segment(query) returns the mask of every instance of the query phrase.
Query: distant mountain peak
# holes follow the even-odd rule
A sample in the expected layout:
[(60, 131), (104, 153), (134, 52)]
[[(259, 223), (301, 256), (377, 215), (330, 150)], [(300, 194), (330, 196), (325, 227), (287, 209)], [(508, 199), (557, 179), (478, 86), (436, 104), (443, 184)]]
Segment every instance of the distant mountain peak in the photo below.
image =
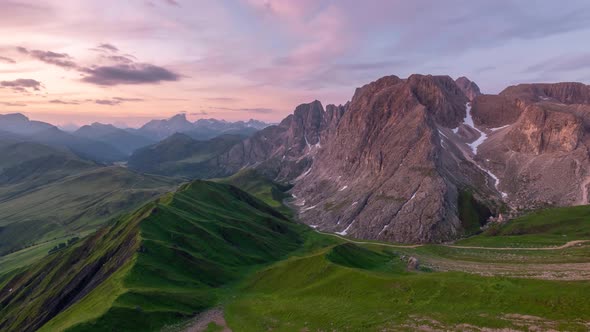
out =
[(477, 96), (481, 95), (481, 92), (479, 87), (477, 84), (466, 77), (465, 76), (461, 76), (455, 80), (455, 82), (461, 91), (467, 96), (470, 101), (473, 101)]

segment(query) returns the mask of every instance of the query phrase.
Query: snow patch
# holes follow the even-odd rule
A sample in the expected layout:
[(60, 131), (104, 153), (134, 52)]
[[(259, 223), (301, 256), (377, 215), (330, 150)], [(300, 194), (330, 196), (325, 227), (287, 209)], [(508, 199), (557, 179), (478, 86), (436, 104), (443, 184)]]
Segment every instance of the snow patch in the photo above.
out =
[[(468, 125), (476, 131), (480, 133), (480, 137), (475, 141), (467, 145), (471, 148), (471, 149), (476, 156), (478, 151), (478, 147), (488, 138), (487, 134), (477, 128), (474, 123), (471, 113), (471, 107), (472, 109), (471, 103), (466, 103), (466, 116), (464, 120), (464, 124)], [(474, 161), (474, 164), (483, 171), (488, 174), (491, 178), (495, 180), (495, 187), (502, 196), (503, 198), (508, 197), (506, 193), (499, 190), (498, 187), (500, 182), (498, 177), (489, 170), (481, 166)], [(491, 129), (493, 131), (503, 129), (509, 125), (502, 127)]]
[(499, 190), (498, 186), (499, 186), (500, 181), (498, 177), (490, 171), (489, 170), (482, 167), (476, 163), (476, 166), (489, 175), (491, 178), (495, 180), (495, 187), (502, 196), (504, 198), (508, 197), (507, 193), (504, 192)]
[(305, 142), (308, 148), (311, 149), (311, 146), (305, 134), (304, 135)]
[(319, 228), (319, 225), (310, 225), (311, 228), (315, 229)]
[(353, 206), (359, 203), (357, 202), (359, 201), (356, 201), (352, 203), (351, 206)]
[(494, 128), (489, 129), (494, 132), (505, 128), (511, 126), (509, 125), (505, 125), (500, 127)]
[(336, 232), (336, 234), (344, 236), (348, 234), (348, 231), (353, 224), (354, 224), (355, 220), (353, 220), (348, 226), (346, 229), (341, 232)]
[(318, 141), (314, 146), (314, 147), (319, 149), (320, 147), (321, 149), (321, 141), (320, 137), (318, 137)]
[(346, 185), (344, 186), (340, 189), (339, 190), (340, 192), (345, 190), (349, 187)]
[(381, 235), (389, 226), (390, 225), (385, 225), (381, 231), (380, 231), (378, 235)]
[(316, 207), (317, 207), (317, 205), (313, 205), (313, 206), (302, 209), (301, 212), (305, 212), (313, 209)]

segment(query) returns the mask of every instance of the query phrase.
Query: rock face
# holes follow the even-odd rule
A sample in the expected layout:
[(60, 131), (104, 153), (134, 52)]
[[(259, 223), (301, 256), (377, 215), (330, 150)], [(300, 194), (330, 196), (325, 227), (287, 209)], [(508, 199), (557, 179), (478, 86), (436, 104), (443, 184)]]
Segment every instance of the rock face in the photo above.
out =
[[(484, 126), (496, 126), (501, 123), (506, 127), (492, 132), (488, 140), (482, 144), (478, 158), (479, 163), (497, 174), (503, 191), (507, 194), (506, 201), (512, 209), (529, 209), (547, 206), (563, 206), (590, 203), (588, 196), (588, 184), (590, 184), (590, 162), (588, 153), (590, 138), (588, 134), (590, 111), (588, 86), (578, 83), (558, 83), (554, 84), (524, 84), (507, 88), (498, 96), (490, 97), (503, 102), (477, 108), (477, 115)], [(492, 120), (495, 113), (502, 119), (499, 123)], [(480, 97), (474, 102), (477, 104)]]
[(457, 85), (469, 100), (472, 101), (478, 96), (482, 94), (481, 93), (480, 89), (477, 84), (473, 82), (466, 77), (462, 76), (464, 77), (459, 77), (455, 82)]
[(521, 101), (528, 104), (540, 101), (555, 101), (566, 104), (590, 104), (590, 87), (581, 83), (563, 82), (564, 83), (544, 84), (522, 84), (514, 86), (510, 86), (500, 93), (500, 95)]
[(523, 111), (516, 100), (500, 95), (479, 95), (472, 101), (472, 108), (474, 123), (480, 126), (491, 128), (498, 128), (515, 122)]
[(336, 127), (346, 107), (329, 105), (325, 111), (320, 101), (300, 105), (295, 109), (294, 113), (286, 118), (278, 125), (268, 127), (260, 131), (236, 145), (226, 154), (220, 157), (228, 174), (233, 173), (242, 168), (250, 166), (255, 167), (270, 177), (280, 181), (289, 181), (294, 179), (307, 169), (311, 165), (314, 156), (321, 147), (322, 143), (331, 128)]
[(351, 101), (343, 106), (328, 105), (325, 110), (319, 101), (298, 106), (294, 113), (277, 125), (268, 127), (236, 145), (228, 152), (218, 158), (218, 165), (227, 175), (246, 167), (256, 168), (273, 179), (292, 183), (293, 204), (301, 221), (321, 230), (358, 238), (417, 243), (448, 241), (477, 230), (491, 217), (499, 215), (505, 203), (512, 210), (527, 209), (551, 205), (589, 204), (590, 174), (589, 146), (590, 110), (587, 86), (578, 83), (530, 84), (509, 87), (498, 95), (482, 95), (474, 83), (463, 77), (455, 81), (447, 76), (413, 75), (405, 79), (394, 76), (387, 76), (357, 89)]
[(566, 152), (570, 152), (576, 149), (584, 133), (582, 120), (575, 115), (569, 112), (555, 109), (553, 110), (543, 106), (534, 104), (526, 108), (523, 114), (508, 134), (506, 138), (510, 148), (514, 151), (524, 153), (531, 153), (537, 155), (544, 153)]
[(320, 229), (361, 238), (388, 240), (399, 242), (434, 242), (448, 240), (463, 234), (463, 226), (457, 206), (460, 191), (466, 188), (467, 183), (481, 182), (481, 187), (488, 193), (496, 191), (486, 186), (484, 173), (466, 159), (462, 152), (447, 138), (466, 116), (467, 98), (450, 77), (413, 75), (406, 79), (388, 76), (357, 89), (337, 127), (328, 131), (327, 138), (306, 172), (296, 180), (293, 195), (298, 198), (293, 204), (299, 207), (301, 220)]

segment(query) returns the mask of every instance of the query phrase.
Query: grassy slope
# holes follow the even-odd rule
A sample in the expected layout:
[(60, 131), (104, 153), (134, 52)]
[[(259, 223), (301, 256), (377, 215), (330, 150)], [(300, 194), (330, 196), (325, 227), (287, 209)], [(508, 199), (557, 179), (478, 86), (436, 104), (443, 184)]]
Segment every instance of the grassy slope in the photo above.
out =
[(128, 163), (129, 167), (146, 173), (155, 174), (193, 179), (200, 178), (210, 178), (220, 174), (220, 170), (217, 166), (216, 158), (220, 155), (226, 152), (233, 146), (242, 140), (244, 137), (233, 135), (224, 135), (216, 137), (206, 141), (197, 141), (184, 134), (176, 134), (158, 143), (136, 150), (129, 159)]
[[(284, 220), (269, 207), (231, 187), (207, 182), (197, 182), (157, 203), (156, 212), (138, 223), (141, 244), (134, 258), (81, 301), (56, 317), (45, 326), (42, 331), (99, 331), (113, 329), (150, 331), (187, 319), (203, 309), (222, 303), (225, 307), (228, 324), (236, 331), (369, 330), (416, 330), (417, 324), (457, 330), (464, 329), (466, 323), (482, 327), (524, 329), (510, 314), (529, 315), (543, 317), (533, 323), (542, 329), (587, 330), (581, 321), (590, 321), (590, 304), (586, 299), (590, 286), (587, 282), (565, 282), (478, 276), (456, 272), (440, 272), (406, 271), (403, 255), (426, 253), (435, 257), (441, 254), (430, 246), (414, 249), (394, 250), (373, 245), (359, 246), (313, 232)], [(244, 173), (228, 181), (249, 190), (280, 209), (280, 197), (271, 194), (272, 183), (259, 178), (254, 174)], [(527, 236), (543, 243), (554, 237), (555, 225), (540, 232), (538, 227), (544, 223), (555, 224), (555, 215), (547, 211), (517, 223), (518, 228), (537, 234)], [(584, 218), (584, 209), (572, 211), (558, 211), (558, 217)], [(573, 237), (583, 229), (558, 224), (558, 231)], [(495, 243), (513, 240), (499, 236)]]
[(292, 215), (292, 211), (283, 204), (283, 200), (291, 196), (284, 191), (290, 190), (290, 186), (276, 183), (259, 174), (255, 169), (244, 169), (229, 177), (217, 181), (230, 184), (239, 188), (260, 199), (270, 206), (280, 211), (284, 214), (290, 216)]
[[(504, 319), (506, 314), (534, 315), (554, 321), (562, 328), (584, 331), (586, 327), (574, 321), (578, 319), (590, 320), (590, 305), (583, 295), (590, 291), (590, 284), (474, 276), (455, 272), (440, 273), (400, 272), (403, 266), (393, 254), (389, 261), (382, 262), (382, 269), (376, 269), (373, 262), (368, 263), (372, 268), (354, 268), (330, 260), (331, 251), (321, 251), (314, 255), (294, 258), (278, 263), (258, 273), (244, 284), (237, 299), (226, 306), (226, 318), (230, 327), (239, 327), (238, 331), (278, 331), (327, 330), (350, 331), (414, 330), (416, 326), (411, 326), (417, 319), (436, 320), (442, 326), (458, 329), (457, 325), (465, 323), (493, 328), (514, 328), (514, 322)], [(350, 256), (359, 256), (350, 251)]]
[(505, 224), (494, 226), (479, 235), (459, 241), (457, 244), (469, 246), (512, 247), (530, 247), (562, 245), (569, 241), (583, 239), (590, 239), (590, 206), (575, 206), (577, 207), (555, 208), (543, 210), (531, 213), (511, 221)]
[[(254, 268), (276, 261), (300, 247), (302, 243), (301, 236), (304, 228), (287, 220), (282, 215), (255, 198), (234, 187), (223, 184), (198, 181), (184, 187), (177, 193), (161, 200), (151, 214), (139, 222), (140, 247), (127, 271), (119, 271), (98, 288), (86, 296), (83, 300), (57, 316), (43, 327), (42, 331), (101, 331), (115, 329), (129, 331), (151, 331), (193, 316), (200, 311), (218, 304), (228, 291), (228, 286), (240, 280)], [(113, 290), (108, 297), (104, 293), (106, 289)]]
[[(55, 169), (51, 168), (17, 181), (8, 181), (0, 186), (0, 254), (4, 254), (27, 247), (50, 242), (64, 242), (69, 238), (83, 235), (95, 230), (107, 221), (123, 213), (137, 208), (158, 195), (170, 190), (176, 185), (176, 181), (154, 176), (141, 175), (120, 167), (102, 167), (84, 164), (84, 167), (66, 168), (60, 167), (70, 165), (70, 161), (56, 165)], [(6, 271), (7, 266), (0, 261), (0, 273)]]

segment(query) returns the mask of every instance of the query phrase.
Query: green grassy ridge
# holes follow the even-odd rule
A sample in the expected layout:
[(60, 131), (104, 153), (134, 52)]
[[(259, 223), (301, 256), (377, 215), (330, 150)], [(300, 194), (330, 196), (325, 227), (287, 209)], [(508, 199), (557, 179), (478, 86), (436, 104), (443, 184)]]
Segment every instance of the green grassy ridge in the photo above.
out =
[(458, 241), (457, 245), (474, 246), (499, 247), (525, 247), (558, 246), (573, 240), (583, 240), (590, 239), (590, 206), (580, 206), (556, 208), (551, 208), (533, 212), (515, 219), (503, 224), (493, 225), (481, 234)]
[[(239, 290), (237, 298), (226, 304), (226, 319), (230, 327), (239, 327), (239, 331), (276, 331), (327, 330), (350, 331), (413, 330), (402, 326), (414, 321), (416, 316), (433, 319), (453, 330), (457, 325), (466, 323), (481, 327), (496, 328), (515, 328), (514, 324), (504, 319), (505, 314), (535, 315), (557, 322), (561, 328), (576, 331), (584, 331), (587, 327), (575, 321), (581, 319), (590, 321), (590, 305), (584, 297), (590, 286), (587, 282), (560, 282), (492, 277), (483, 277), (456, 272), (430, 273), (403, 271), (403, 261), (392, 259), (390, 265), (397, 267), (387, 272), (336, 264), (330, 256), (334, 249), (327, 249), (308, 256), (293, 258), (280, 262), (258, 272), (243, 283)], [(350, 250), (346, 255), (350, 258), (367, 255), (356, 250)]]
[(138, 247), (139, 237), (138, 222), (153, 210), (153, 204), (148, 204), (134, 213), (121, 218), (110, 226), (103, 228), (90, 237), (70, 247), (51, 255), (10, 279), (0, 290), (0, 329), (8, 331), (33, 331), (91, 291), (114, 273), (131, 258)]
[[(114, 330), (137, 331), (156, 331), (167, 325), (175, 324), (219, 303), (231, 286), (256, 269), (278, 260), (296, 251), (304, 245), (302, 236), (305, 232), (305, 227), (291, 222), (284, 216), (261, 201), (230, 185), (201, 181), (197, 181), (183, 186), (175, 193), (161, 198), (155, 203), (150, 214), (137, 221), (138, 244), (130, 264), (123, 275), (119, 270), (80, 301), (55, 317), (43, 327), (41, 331), (95, 331)], [(118, 290), (105, 298), (105, 287), (109, 283), (109, 288)], [(97, 307), (97, 315), (88, 315), (88, 308)]]

